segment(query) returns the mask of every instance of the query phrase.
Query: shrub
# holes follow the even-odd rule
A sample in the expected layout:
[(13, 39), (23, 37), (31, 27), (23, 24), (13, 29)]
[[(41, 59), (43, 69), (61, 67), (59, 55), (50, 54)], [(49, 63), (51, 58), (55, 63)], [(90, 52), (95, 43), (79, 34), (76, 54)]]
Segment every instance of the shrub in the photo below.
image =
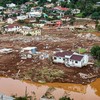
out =
[(14, 100), (27, 100), (27, 98), (25, 97), (16, 97), (16, 99)]
[(77, 52), (81, 53), (85, 53), (86, 51), (86, 49), (84, 48), (80, 48), (76, 50)]
[(99, 60), (100, 60), (100, 46), (94, 46), (91, 48), (91, 52), (92, 56), (93, 56)]
[(94, 64), (96, 67), (100, 67), (100, 60), (96, 60)]
[(29, 32), (26, 36), (32, 36)]
[(69, 97), (65, 96), (59, 99), (60, 100), (74, 100)]

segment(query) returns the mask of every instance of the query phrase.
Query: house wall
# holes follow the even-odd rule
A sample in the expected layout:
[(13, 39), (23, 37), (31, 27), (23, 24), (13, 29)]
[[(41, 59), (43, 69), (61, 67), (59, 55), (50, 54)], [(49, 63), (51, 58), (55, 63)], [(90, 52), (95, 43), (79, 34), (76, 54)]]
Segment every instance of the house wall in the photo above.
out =
[(89, 59), (88, 55), (84, 55), (83, 61), (84, 63), (83, 64), (84, 66), (88, 64)]
[[(64, 63), (65, 62), (64, 57), (55, 57), (54, 55), (53, 60), (53, 62), (58, 63)], [(56, 58), (56, 59), (55, 60), (55, 58)]]
[(81, 64), (82, 61), (69, 60), (68, 65), (72, 66), (81, 67), (82, 67), (82, 62)]
[(31, 34), (33, 36), (37, 35), (41, 35), (41, 30), (39, 28), (38, 30), (28, 31), (21, 31), (23, 35)]
[(12, 24), (14, 23), (14, 20), (12, 19), (7, 19), (7, 23)]
[(6, 28), (5, 31), (10, 32), (18, 31), (20, 28), (21, 27), (14, 27), (12, 28)]

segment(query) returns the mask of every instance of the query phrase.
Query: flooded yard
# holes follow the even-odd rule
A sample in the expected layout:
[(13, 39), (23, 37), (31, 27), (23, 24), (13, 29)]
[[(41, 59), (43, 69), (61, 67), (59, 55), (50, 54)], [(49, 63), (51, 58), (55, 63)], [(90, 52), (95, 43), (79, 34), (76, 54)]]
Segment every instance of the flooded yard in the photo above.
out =
[(54, 87), (55, 89), (52, 93), (54, 96), (56, 100), (60, 100), (58, 99), (63, 96), (65, 92), (69, 94), (68, 95), (72, 98), (74, 98), (74, 100), (100, 100), (100, 79), (98, 79), (94, 82), (90, 83), (92, 84), (84, 85), (79, 84), (63, 83), (54, 83), (40, 84), (26, 81), (14, 80), (10, 78), (5, 78), (1, 77), (0, 80), (0, 93), (3, 93), (10, 96), (12, 95), (23, 96), (25, 95), (26, 86), (27, 87), (27, 91), (28, 95), (34, 96), (33, 95), (32, 91), (33, 93), (34, 91), (37, 99), (38, 100), (39, 100), (39, 98), (43, 96), (49, 87)]

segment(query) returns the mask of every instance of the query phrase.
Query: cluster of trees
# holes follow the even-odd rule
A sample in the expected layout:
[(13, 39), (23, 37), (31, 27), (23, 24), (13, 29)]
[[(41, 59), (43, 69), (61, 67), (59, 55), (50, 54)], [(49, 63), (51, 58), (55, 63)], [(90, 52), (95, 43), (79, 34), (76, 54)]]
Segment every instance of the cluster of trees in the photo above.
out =
[(0, 5), (3, 6), (7, 6), (5, 5), (11, 3), (20, 4), (25, 4), (23, 3), (27, 2), (31, 0), (0, 0)]
[(64, 7), (68, 7), (72, 9), (80, 9), (81, 11), (81, 17), (88, 17), (88, 16), (92, 18), (93, 19), (100, 19), (100, 7), (95, 7), (96, 2), (99, 2), (100, 0), (71, 0), (71, 1), (69, 4), (66, 0), (65, 2), (61, 2), (61, 6)]
[(100, 46), (93, 46), (91, 49), (91, 53), (93, 57), (94, 57), (98, 60), (100, 61)]

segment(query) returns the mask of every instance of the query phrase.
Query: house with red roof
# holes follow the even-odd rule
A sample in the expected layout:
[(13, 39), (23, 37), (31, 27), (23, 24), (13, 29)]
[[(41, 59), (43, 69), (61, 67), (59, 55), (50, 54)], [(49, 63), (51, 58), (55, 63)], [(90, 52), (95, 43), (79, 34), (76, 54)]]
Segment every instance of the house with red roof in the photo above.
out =
[(59, 6), (55, 6), (57, 7), (54, 7), (54, 10), (66, 11), (70, 10), (69, 9), (69, 8)]
[(5, 31), (8, 32), (16, 32), (20, 30), (20, 26), (16, 24), (10, 24), (6, 26), (5, 27)]
[(75, 52), (69, 51), (65, 51), (61, 52), (58, 52), (54, 54), (52, 58), (54, 63), (60, 63), (64, 64), (68, 67), (79, 67), (80, 68), (87, 65), (88, 63), (89, 58), (88, 55), (84, 54), (79, 54)]

